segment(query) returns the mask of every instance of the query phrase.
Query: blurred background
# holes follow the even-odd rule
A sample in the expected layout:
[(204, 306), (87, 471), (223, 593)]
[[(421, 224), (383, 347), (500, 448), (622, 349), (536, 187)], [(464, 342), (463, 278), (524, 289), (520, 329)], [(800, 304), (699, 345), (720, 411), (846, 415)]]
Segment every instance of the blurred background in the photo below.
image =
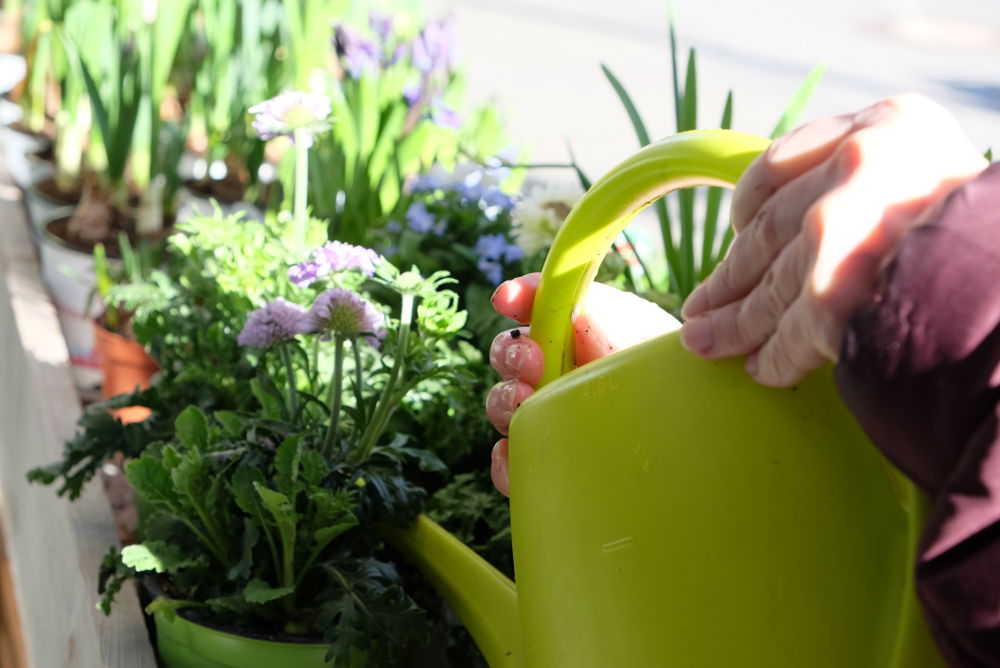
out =
[[(768, 135), (797, 87), (816, 64), (829, 66), (801, 120), (857, 110), (889, 95), (912, 90), (927, 94), (950, 109), (982, 150), (1000, 147), (1000, 3), (993, 0), (843, 0), (831, 3), (772, 0), (768, 2), (676, 0), (676, 27), (680, 57), (692, 46), (697, 50), (700, 125), (717, 126), (727, 90), (734, 93), (733, 128)], [(604, 63), (619, 77), (640, 110), (654, 139), (674, 132), (668, 29), (668, 3), (663, 0), (425, 0), (428, 15), (452, 14), (456, 22), (459, 56), (470, 74), (468, 88), (472, 99), (495, 99), (506, 115), (511, 136), (530, 144), (534, 161), (566, 161), (569, 140), (581, 166), (595, 177), (638, 147), (628, 119), (599, 66)]]

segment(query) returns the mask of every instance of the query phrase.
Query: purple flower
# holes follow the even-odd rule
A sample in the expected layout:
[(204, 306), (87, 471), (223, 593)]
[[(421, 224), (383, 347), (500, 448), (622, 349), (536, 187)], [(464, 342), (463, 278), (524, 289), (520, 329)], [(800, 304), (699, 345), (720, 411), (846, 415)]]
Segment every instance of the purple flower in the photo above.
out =
[(373, 275), (380, 260), (379, 256), (374, 250), (337, 241), (331, 241), (315, 251), (311, 260), (301, 263), (290, 268), (288, 273), (290, 281), (299, 287), (307, 287), (320, 278), (334, 272), (356, 269), (368, 276)]
[(263, 348), (291, 339), (296, 335), (305, 332), (308, 327), (307, 313), (301, 306), (287, 301), (279, 297), (260, 308), (250, 313), (246, 322), (237, 339), (238, 345)]
[(392, 14), (384, 13), (376, 9), (372, 9), (369, 14), (369, 27), (374, 34), (384, 43), (388, 42), (393, 30), (394, 18)]
[(372, 347), (378, 348), (386, 334), (384, 314), (372, 304), (350, 290), (342, 288), (331, 288), (318, 295), (308, 313), (308, 327), (310, 332), (323, 332), (327, 339), (331, 333), (349, 337), (364, 335)]
[(456, 111), (437, 99), (432, 106), (431, 119), (434, 124), (440, 127), (448, 129), (460, 129), (462, 125), (463, 117)]
[(420, 86), (412, 84), (404, 87), (402, 91), (404, 99), (409, 107), (415, 106), (421, 99), (423, 92)]
[(284, 135), (292, 136), (296, 130), (305, 129), (307, 146), (311, 146), (313, 135), (328, 127), (331, 110), (331, 102), (327, 96), (301, 91), (288, 91), (252, 107), (248, 111), (256, 116), (251, 124), (261, 139), (266, 141), (277, 136)]
[(376, 71), (381, 65), (381, 48), (373, 42), (364, 38), (358, 33), (346, 25), (341, 24), (336, 26), (334, 39), (337, 52), (345, 61), (345, 69), (352, 79), (358, 79), (367, 71)]
[(455, 41), (452, 22), (450, 18), (443, 21), (428, 23), (421, 32), (414, 40), (413, 45), (412, 61), (415, 68), (422, 73), (449, 72), (453, 67), (455, 57), (454, 50)]
[(424, 202), (417, 201), (411, 204), (406, 213), (406, 218), (408, 227), (415, 232), (423, 234), (429, 232), (433, 228), (435, 221), (434, 215), (428, 211)]

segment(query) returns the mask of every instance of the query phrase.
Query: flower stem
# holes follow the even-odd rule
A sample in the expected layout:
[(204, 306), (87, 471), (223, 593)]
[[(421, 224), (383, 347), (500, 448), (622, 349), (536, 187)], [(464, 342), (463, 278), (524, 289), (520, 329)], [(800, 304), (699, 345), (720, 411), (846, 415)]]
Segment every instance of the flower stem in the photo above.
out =
[(328, 403), (331, 409), (330, 421), (323, 445), (323, 454), (328, 457), (333, 451), (337, 438), (337, 431), (342, 401), (342, 379), (344, 351), (344, 338), (341, 334), (334, 335), (335, 346), (334, 369), (332, 378)]
[(306, 248), (307, 224), (308, 169), (308, 135), (304, 129), (299, 128), (293, 131), (293, 135), (295, 150), (295, 178), (293, 215), (294, 219), (294, 241), (296, 250), (301, 251)]
[(389, 378), (384, 386), (373, 415), (363, 433), (353, 457), (355, 466), (366, 460), (382, 432), (394, 406), (393, 394), (403, 366), (408, 346), (414, 300), (414, 294), (403, 293), (400, 320), (394, 363)]
[(298, 418), (299, 408), (298, 396), (296, 384), (295, 374), (290, 354), (286, 344), (279, 345), (279, 354), (286, 370), (288, 389), (289, 406), (291, 414), (291, 418), (293, 422)]

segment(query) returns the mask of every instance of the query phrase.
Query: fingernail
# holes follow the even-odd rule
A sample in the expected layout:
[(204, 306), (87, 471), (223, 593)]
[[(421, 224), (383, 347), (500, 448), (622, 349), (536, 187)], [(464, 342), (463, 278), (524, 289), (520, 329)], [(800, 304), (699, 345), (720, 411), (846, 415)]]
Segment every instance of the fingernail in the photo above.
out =
[(710, 318), (706, 317), (696, 317), (687, 321), (682, 327), (680, 336), (682, 345), (690, 351), (700, 355), (707, 354), (712, 348), (714, 344), (714, 336), (712, 324)]
[(692, 318), (701, 314), (708, 309), (708, 297), (706, 287), (703, 285), (692, 292), (682, 306), (682, 315), (685, 319)]
[(745, 370), (752, 378), (756, 378), (759, 371), (759, 363), (757, 354), (755, 353), (748, 356), (745, 361)]

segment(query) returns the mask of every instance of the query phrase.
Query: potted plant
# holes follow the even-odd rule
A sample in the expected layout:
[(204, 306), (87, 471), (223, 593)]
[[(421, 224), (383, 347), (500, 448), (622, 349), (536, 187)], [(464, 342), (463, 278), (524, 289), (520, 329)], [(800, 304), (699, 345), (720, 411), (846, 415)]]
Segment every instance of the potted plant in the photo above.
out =
[[(101, 395), (104, 399), (133, 393), (148, 388), (150, 379), (160, 369), (155, 361), (135, 338), (131, 325), (133, 314), (124, 306), (130, 286), (147, 280), (150, 270), (159, 264), (159, 248), (141, 242), (134, 250), (126, 236), (122, 234), (119, 241), (120, 263), (110, 264), (102, 243), (98, 243), (94, 250), (95, 272), (95, 295), (104, 305), (104, 312), (94, 320), (95, 351), (99, 360), (102, 374)], [(142, 406), (127, 406), (113, 409), (112, 414), (125, 423), (143, 421), (151, 414), (149, 408)]]
[[(397, 665), (412, 646), (426, 643), (429, 625), (420, 606), (408, 595), (393, 563), (387, 559), (377, 528), (381, 522), (406, 523), (421, 507), (427, 492), (413, 481), (413, 470), (438, 471), (444, 466), (433, 453), (410, 444), (406, 435), (386, 433), (394, 411), (423, 381), (456, 374), (448, 342), (460, 332), (465, 319), (443, 273), (425, 278), (413, 271), (400, 272), (369, 250), (334, 242), (324, 246), (291, 273), (302, 298), (313, 295), (310, 309), (279, 297), (250, 313), (237, 338), (255, 367), (250, 386), (259, 403), (256, 411), (204, 411), (191, 405), (176, 418), (172, 437), (151, 445), (125, 468), (128, 479), (154, 511), (142, 525), (143, 542), (108, 556), (102, 582), (107, 606), (125, 578), (154, 573), (159, 591), (148, 609), (155, 614), (162, 658), (168, 666), (187, 665), (196, 643), (181, 642), (176, 635), (199, 633), (193, 625), (219, 628), (233, 638), (247, 633), (286, 644), (295, 657), (272, 665)], [(254, 666), (231, 652), (229, 665)], [(396, 297), (381, 306), (373, 294)]]

